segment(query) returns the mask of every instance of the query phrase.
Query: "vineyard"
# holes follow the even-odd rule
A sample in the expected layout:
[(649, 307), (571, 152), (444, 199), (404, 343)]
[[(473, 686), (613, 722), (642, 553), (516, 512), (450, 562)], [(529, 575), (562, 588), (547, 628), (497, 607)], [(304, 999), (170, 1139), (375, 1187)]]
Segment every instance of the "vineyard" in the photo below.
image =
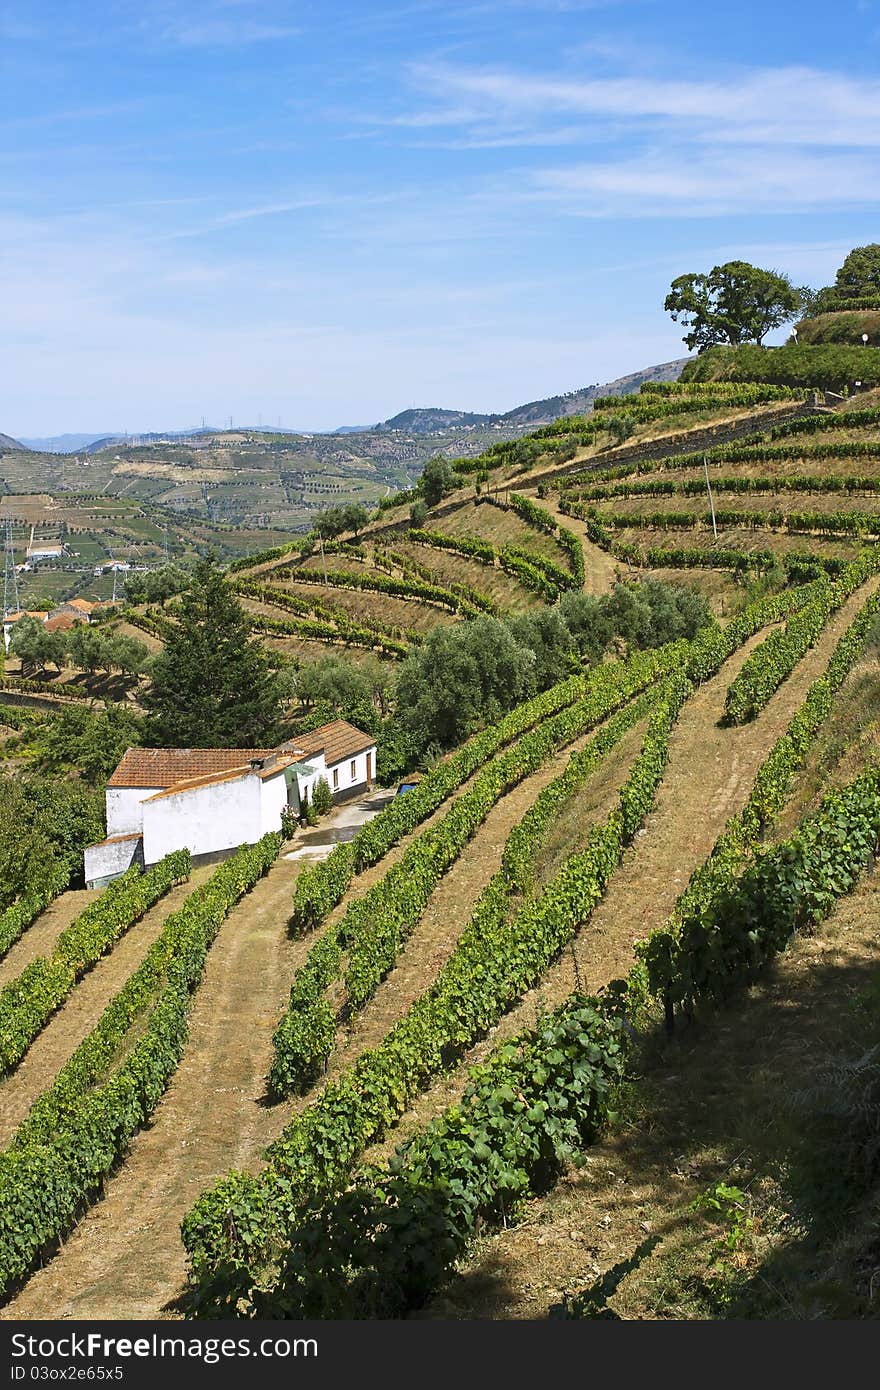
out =
[[(405, 668), (434, 632), (492, 618), (552, 617), (574, 595), (603, 596), (620, 580), (669, 579), (705, 594), (714, 616), (694, 636), (639, 648), (617, 639), (431, 762), (415, 785), (316, 862), (297, 856), (274, 834), (214, 865), (193, 867), (185, 851), (94, 893), (64, 891), (65, 877), (0, 913), (0, 1195), (7, 1217), (0, 1240), (3, 1318), (279, 1318), (724, 1316), (717, 1265), (729, 1290), (790, 1249), (784, 1223), (736, 1267), (716, 1250), (724, 1199), (694, 1207), (738, 1163), (770, 1173), (746, 1116), (760, 1107), (722, 1043), (733, 1036), (753, 1067), (773, 1070), (769, 1028), (786, 1060), (799, 1027), (816, 1042), (820, 1027), (801, 1016), (819, 997), (810, 972), (858, 956), (863, 1013), (880, 841), (880, 548), (880, 411), (869, 398), (831, 410), (808, 403), (806, 391), (760, 384), (666, 382), (595, 402), (595, 409), (457, 461), (455, 486), (420, 519), (398, 498), (350, 540), (281, 542), (235, 561), (229, 578), (262, 643), (295, 662), (329, 654)], [(174, 599), (128, 606), (121, 620), (159, 646), (175, 632)], [(702, 1239), (700, 1298), (671, 1292), (677, 1266)], [(709, 1057), (739, 1108), (728, 1115), (711, 1089)], [(853, 1002), (838, 978), (824, 986), (840, 1017)]]

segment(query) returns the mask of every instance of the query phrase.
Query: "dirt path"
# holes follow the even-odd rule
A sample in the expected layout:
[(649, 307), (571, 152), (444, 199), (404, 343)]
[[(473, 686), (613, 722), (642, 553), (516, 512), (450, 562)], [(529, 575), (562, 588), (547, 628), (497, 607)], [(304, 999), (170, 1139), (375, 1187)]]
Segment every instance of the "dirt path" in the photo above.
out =
[[(869, 1278), (876, 1263), (876, 1224), (863, 1224), (864, 1257), (860, 1259), (858, 1210), (853, 1217), (853, 1235), (836, 1224), (830, 1250), (801, 1237), (809, 1207), (794, 1209), (776, 1174), (785, 1173), (795, 1119), (784, 1120), (791, 1093), (809, 1085), (809, 1071), (837, 1052), (852, 1056), (859, 1015), (856, 1006), (877, 985), (880, 876), (875, 870), (811, 936), (798, 937), (757, 984), (673, 1042), (647, 1070), (632, 1123), (588, 1150), (583, 1168), (570, 1170), (547, 1196), (529, 1202), (522, 1224), (482, 1240), (444, 1291), (415, 1317), (470, 1319), (545, 1319), (550, 1305), (592, 1283), (612, 1265), (631, 1256), (650, 1233), (660, 1237), (660, 1245), (626, 1279), (610, 1302), (623, 1319), (718, 1317), (704, 1290), (712, 1243), (725, 1232), (689, 1209), (695, 1198), (720, 1179), (746, 1190), (756, 1203), (757, 1240), (735, 1256), (767, 1301), (769, 1311), (749, 1316), (835, 1317), (821, 1302), (836, 1293), (828, 1274), (836, 1253), (842, 1262), (840, 1286), (856, 1302), (861, 1281), (870, 1306)], [(761, 1279), (761, 1261), (774, 1260), (770, 1282)], [(872, 1317), (874, 1312), (852, 1307), (841, 1316)], [(818, 1269), (824, 1285), (810, 1287)]]
[(766, 634), (760, 633), (728, 661), (716, 677), (699, 688), (685, 708), (671, 736), (669, 761), (652, 812), (612, 879), (607, 892), (570, 949), (479, 1044), (467, 1053), (458, 1067), (440, 1079), (419, 1098), (381, 1149), (368, 1152), (369, 1159), (388, 1152), (460, 1095), (469, 1067), (484, 1060), (496, 1043), (533, 1024), (540, 1011), (556, 1007), (578, 986), (592, 991), (630, 970), (635, 942), (664, 923), (695, 868), (705, 860), (729, 818), (744, 806), (758, 767), (802, 701), (810, 684), (824, 671), (833, 647), (868, 595), (880, 582), (874, 579), (845, 604), (794, 673), (776, 693), (758, 719), (740, 728), (718, 728), (727, 689), (748, 655)]
[(50, 954), (61, 932), (99, 895), (98, 891), (74, 890), (66, 892), (53, 901), (24, 932), (0, 963), (0, 989), (16, 976), (36, 957)]
[(601, 596), (611, 590), (619, 573), (625, 573), (628, 567), (588, 538), (584, 521), (565, 515), (559, 510), (557, 494), (539, 498), (536, 491), (523, 487), (523, 492), (552, 515), (558, 524), (573, 532), (580, 540), (584, 555), (585, 573), (584, 592), (593, 596)]
[(14, 1072), (0, 1083), (0, 1145), (5, 1145), (36, 1099), (48, 1086), (75, 1049), (96, 1024), (107, 1004), (141, 962), (150, 946), (158, 937), (169, 914), (178, 909), (191, 891), (208, 876), (211, 870), (200, 868), (193, 871), (189, 882), (175, 886), (117, 941), (113, 947), (75, 987), (66, 1001), (38, 1035)]
[(179, 1236), (179, 1221), (203, 1189), (231, 1168), (245, 1166), (278, 1134), (286, 1118), (285, 1106), (269, 1109), (259, 1104), (270, 1057), (271, 1033), (285, 1003), (299, 943), (291, 943), (285, 934), (289, 905), (298, 866), (282, 859), (227, 918), (209, 955), (204, 981), (195, 998), (186, 1053), (150, 1128), (137, 1135), (124, 1165), (107, 1185), (105, 1198), (90, 1209), (63, 1247), (2, 1312), (5, 1319), (158, 1317), (166, 1301), (177, 1293), (184, 1274), (184, 1253)]

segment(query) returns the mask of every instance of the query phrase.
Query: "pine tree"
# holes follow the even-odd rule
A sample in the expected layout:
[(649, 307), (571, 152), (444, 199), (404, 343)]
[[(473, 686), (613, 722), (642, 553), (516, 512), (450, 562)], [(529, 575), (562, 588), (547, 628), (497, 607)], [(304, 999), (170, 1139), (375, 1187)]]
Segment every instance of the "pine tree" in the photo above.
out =
[(147, 711), (146, 742), (155, 746), (184, 747), (265, 747), (275, 739), (280, 706), (278, 680), (266, 651), (250, 637), (250, 621), (212, 555), (196, 564), (191, 588), (182, 598), (178, 629), (167, 639), (164, 650), (154, 661), (151, 689), (142, 698)]

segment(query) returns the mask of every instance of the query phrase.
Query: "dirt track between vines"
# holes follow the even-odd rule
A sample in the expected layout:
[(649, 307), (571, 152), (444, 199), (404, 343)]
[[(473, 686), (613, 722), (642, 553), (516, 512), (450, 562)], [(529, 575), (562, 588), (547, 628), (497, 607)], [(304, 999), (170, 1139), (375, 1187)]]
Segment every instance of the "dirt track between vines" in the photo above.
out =
[[(627, 1320), (700, 1318), (713, 1315), (698, 1294), (722, 1228), (692, 1213), (693, 1200), (721, 1179), (755, 1192), (759, 1214), (780, 1200), (772, 1179), (786, 1167), (785, 1129), (779, 1137), (775, 1119), (830, 1055), (852, 1054), (857, 1000), (876, 988), (878, 961), (877, 923), (880, 918), (880, 876), (875, 868), (812, 934), (797, 937), (756, 983), (692, 1030), (685, 1030), (653, 1061), (640, 1087), (640, 1103), (633, 1120), (589, 1149), (582, 1169), (569, 1169), (551, 1192), (528, 1203), (521, 1223), (482, 1240), (446, 1287), (417, 1317), (452, 1319), (545, 1319), (551, 1304), (590, 1285), (611, 1266), (630, 1257), (652, 1233), (661, 1242), (623, 1282), (610, 1305)], [(766, 1246), (769, 1255), (789, 1247), (788, 1286), (777, 1286), (782, 1266), (768, 1269), (773, 1283), (762, 1282), (771, 1317), (824, 1318), (841, 1314), (823, 1310), (823, 1286), (802, 1286), (800, 1275), (829, 1267), (797, 1233), (805, 1212), (799, 1211)], [(849, 1293), (859, 1274), (865, 1286), (863, 1306), (872, 1302), (876, 1242), (863, 1214), (864, 1258), (847, 1266), (847, 1221), (837, 1233)], [(761, 1262), (749, 1266), (761, 1286)], [(781, 1312), (789, 1295), (799, 1301)], [(852, 1310), (843, 1316), (874, 1316)]]
[[(169, 914), (177, 910), (190, 892), (207, 877), (206, 869), (195, 869), (187, 883), (176, 885), (116, 942), (111, 950), (80, 980), (66, 1000), (34, 1040), (18, 1067), (0, 1083), (0, 1146), (5, 1145), (36, 1099), (51, 1083), (63, 1065), (95, 1025), (107, 1004), (141, 962), (150, 946), (158, 937)], [(94, 898), (95, 894), (74, 894), (70, 896)]]
[(10, 949), (0, 964), (0, 988), (10, 983), (35, 957), (51, 953), (60, 934), (98, 895), (98, 891), (72, 890), (61, 895), (48, 906)]
[(726, 663), (718, 675), (700, 687), (685, 707), (670, 738), (670, 755), (653, 810), (612, 878), (606, 894), (578, 935), (574, 944), (487, 1036), (465, 1055), (461, 1063), (421, 1095), (386, 1142), (367, 1153), (370, 1160), (389, 1154), (398, 1144), (460, 1095), (470, 1066), (482, 1061), (499, 1041), (533, 1024), (539, 1012), (558, 1006), (577, 986), (591, 991), (626, 973), (633, 962), (633, 945), (665, 921), (695, 868), (705, 860), (730, 817), (744, 806), (759, 766), (805, 697), (809, 685), (823, 673), (836, 642), (880, 579), (865, 584), (837, 613), (819, 639), (755, 721), (740, 728), (719, 728), (727, 688), (750, 652), (767, 633), (760, 633)]

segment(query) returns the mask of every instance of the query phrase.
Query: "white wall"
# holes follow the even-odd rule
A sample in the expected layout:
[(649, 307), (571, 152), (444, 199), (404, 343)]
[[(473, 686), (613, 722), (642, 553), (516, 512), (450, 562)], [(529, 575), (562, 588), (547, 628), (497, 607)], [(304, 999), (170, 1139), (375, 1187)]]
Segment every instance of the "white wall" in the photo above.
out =
[(129, 838), (109, 843), (105, 842), (86, 848), (84, 852), (84, 874), (87, 888), (93, 886), (100, 881), (121, 875), (132, 863), (141, 843), (139, 839)]
[(261, 804), (261, 835), (273, 831), (279, 831), (281, 827), (281, 811), (287, 804), (287, 785), (284, 774), (280, 772), (273, 777), (260, 782)]
[(169, 794), (143, 805), (144, 856), (146, 864), (151, 865), (173, 850), (188, 848), (194, 856), (235, 848), (245, 843), (255, 843), (262, 835), (262, 813), (261, 782), (254, 774), (247, 774), (235, 779)]
[(141, 832), (143, 824), (143, 811), (141, 803), (147, 798), (157, 794), (162, 788), (140, 788), (108, 787), (105, 794), (107, 827), (107, 836), (111, 836)]
[[(368, 781), (367, 772), (367, 755), (371, 754), (370, 763), (371, 774), (369, 780), (375, 781), (376, 749), (373, 747), (358, 754), (353, 758), (348, 758), (328, 766), (326, 775), (331, 791), (335, 795), (342, 795), (353, 787), (364, 784)], [(334, 769), (338, 774), (338, 784), (334, 785)], [(352, 775), (352, 764), (354, 764), (354, 775)]]

